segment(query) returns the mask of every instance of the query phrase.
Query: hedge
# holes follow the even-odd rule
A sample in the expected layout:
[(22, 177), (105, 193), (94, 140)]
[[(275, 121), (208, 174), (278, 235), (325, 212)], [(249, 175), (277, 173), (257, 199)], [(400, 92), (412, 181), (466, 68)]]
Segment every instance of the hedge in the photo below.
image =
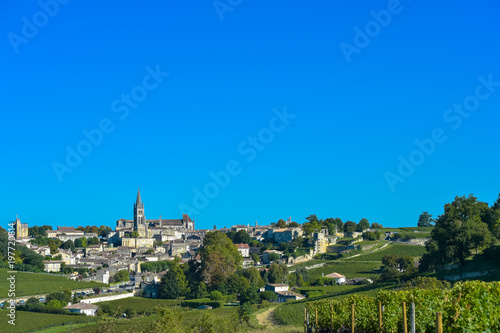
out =
[(181, 307), (197, 308), (200, 306), (206, 305), (211, 306), (214, 308), (222, 308), (224, 305), (224, 301), (212, 301), (208, 298), (203, 298), (205, 299), (201, 299), (185, 300), (181, 302)]

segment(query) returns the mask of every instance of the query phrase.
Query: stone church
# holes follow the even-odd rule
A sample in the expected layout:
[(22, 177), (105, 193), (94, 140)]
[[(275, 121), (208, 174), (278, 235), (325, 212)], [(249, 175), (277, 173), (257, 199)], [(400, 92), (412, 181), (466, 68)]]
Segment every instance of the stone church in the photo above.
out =
[(194, 222), (187, 214), (183, 214), (182, 219), (162, 219), (161, 214), (159, 219), (152, 219), (150, 220), (146, 219), (144, 211), (144, 204), (141, 199), (140, 190), (138, 189), (136, 201), (134, 204), (133, 212), (134, 220), (120, 219), (116, 221), (116, 231), (136, 231), (139, 233), (139, 237), (143, 238), (147, 238), (162, 234), (167, 230), (171, 230), (184, 231), (195, 230)]

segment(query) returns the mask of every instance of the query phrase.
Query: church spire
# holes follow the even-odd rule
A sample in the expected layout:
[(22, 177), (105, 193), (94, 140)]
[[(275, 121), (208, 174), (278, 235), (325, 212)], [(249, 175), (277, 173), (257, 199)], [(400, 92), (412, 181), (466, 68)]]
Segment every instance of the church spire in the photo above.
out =
[(142, 204), (141, 203), (140, 189), (138, 188), (136, 203), (138, 205)]

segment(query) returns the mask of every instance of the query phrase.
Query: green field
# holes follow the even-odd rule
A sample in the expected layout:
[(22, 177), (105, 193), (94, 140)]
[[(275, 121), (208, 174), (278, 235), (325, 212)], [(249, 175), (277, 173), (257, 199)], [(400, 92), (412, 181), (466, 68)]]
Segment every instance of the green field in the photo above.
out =
[(295, 270), (299, 268), (304, 267), (310, 266), (326, 262), (330, 262), (328, 260), (324, 259), (314, 259), (309, 261), (293, 265), (288, 268), (290, 272), (290, 270)]
[(369, 261), (375, 261), (380, 262), (385, 255), (390, 254), (394, 254), (398, 256), (406, 255), (418, 258), (419, 257), (426, 253), (425, 247), (421, 246), (406, 245), (394, 244), (390, 244), (384, 248), (371, 253), (350, 259), (349, 260), (350, 262)]
[(313, 291), (322, 291), (326, 293), (324, 294), (334, 294), (347, 292), (360, 287), (361, 286), (355, 285), (335, 285), (333, 286), (316, 286), (300, 287), (296, 287), (295, 290), (297, 292), (304, 295), (308, 292)]
[[(113, 326), (113, 332), (117, 332), (117, 333), (126, 331), (139, 332), (143, 332), (148, 328), (158, 319), (157, 315), (153, 315), (149, 316), (145, 316), (132, 319), (119, 319)], [(233, 316), (237, 313), (238, 307), (224, 307), (224, 308), (209, 310), (216, 318), (229, 318)], [(186, 326), (192, 326), (201, 316), (204, 310), (190, 310), (184, 318), (183, 323)], [(70, 331), (77, 333), (98, 332), (98, 325), (87, 326), (73, 329)]]
[(333, 261), (322, 267), (317, 268), (309, 270), (309, 277), (312, 282), (317, 278), (322, 276), (322, 274), (326, 275), (335, 272), (339, 273), (349, 278), (362, 277), (369, 278), (376, 274), (382, 263), (374, 262), (356, 262), (351, 259), (347, 261)]
[(374, 296), (379, 290), (386, 289), (392, 289), (398, 287), (394, 284), (390, 283), (385, 283), (381, 284), (375, 284), (367, 286), (344, 286), (352, 288), (346, 288), (335, 293), (312, 299), (307, 299), (294, 302), (289, 302), (279, 306), (274, 313), (274, 318), (276, 322), (282, 325), (286, 325), (303, 326), (304, 322), (304, 310), (306, 303), (312, 300), (323, 299), (340, 299), (352, 294), (360, 294), (370, 296)]
[(138, 314), (152, 314), (156, 313), (155, 309), (159, 306), (169, 306), (180, 305), (181, 302), (177, 300), (153, 299), (138, 297), (133, 297), (117, 300), (98, 303), (95, 304), (99, 306), (105, 304), (110, 307), (112, 312), (114, 312), (118, 310), (119, 307), (122, 312), (130, 308), (134, 309)]
[(3, 310), (0, 310), (0, 315), (2, 319), (0, 321), (0, 332), (10, 332), (14, 333), (19, 332), (37, 332), (45, 328), (64, 325), (87, 322), (96, 320), (95, 318), (77, 315), (67, 315), (53, 314), (29, 312), (20, 311), (16, 311), (16, 316), (15, 327), (7, 323), (7, 311)]
[[(70, 288), (71, 290), (107, 286), (104, 284), (93, 282), (89, 282), (73, 281), (67, 278), (50, 275), (32, 273), (16, 272), (16, 296), (23, 296), (44, 294), (63, 291)], [(7, 276), (7, 269), (3, 268), (0, 271), (0, 298), (8, 298), (9, 282), (6, 278)]]

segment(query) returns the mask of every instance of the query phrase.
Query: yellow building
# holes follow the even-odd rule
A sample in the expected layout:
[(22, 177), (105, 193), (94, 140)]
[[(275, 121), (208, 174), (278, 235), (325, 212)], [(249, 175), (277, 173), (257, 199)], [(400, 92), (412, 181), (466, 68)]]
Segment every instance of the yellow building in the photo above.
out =
[(135, 248), (139, 248), (144, 247), (149, 248), (153, 248), (155, 239), (153, 238), (122, 238), (122, 246), (126, 247)]
[(29, 237), (28, 234), (28, 224), (26, 223), (21, 223), (20, 219), (16, 217), (16, 229), (15, 227), (16, 234), (16, 238), (25, 238)]

